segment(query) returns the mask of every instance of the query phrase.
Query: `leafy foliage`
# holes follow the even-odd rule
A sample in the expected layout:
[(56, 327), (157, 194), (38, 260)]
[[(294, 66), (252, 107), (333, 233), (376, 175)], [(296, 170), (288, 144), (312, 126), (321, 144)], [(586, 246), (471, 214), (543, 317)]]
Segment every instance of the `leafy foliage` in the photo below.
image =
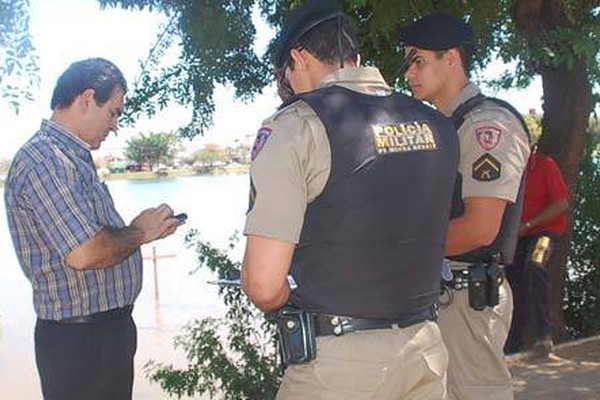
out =
[(124, 152), (125, 156), (131, 160), (140, 163), (148, 163), (153, 171), (154, 165), (160, 162), (167, 163), (173, 159), (179, 140), (177, 136), (171, 133), (152, 133), (148, 135), (141, 134), (138, 136), (128, 140)]
[[(127, 103), (128, 120), (132, 120), (141, 113), (151, 116), (165, 107), (172, 100), (179, 104), (191, 104), (193, 109), (192, 119), (189, 125), (181, 129), (179, 134), (184, 137), (192, 137), (198, 135), (211, 125), (214, 108), (214, 85), (233, 85), (237, 97), (248, 99), (262, 90), (269, 82), (270, 78), (268, 64), (260, 60), (253, 49), (256, 32), (252, 19), (254, 0), (143, 0), (139, 1), (125, 0), (99, 0), (103, 6), (120, 6), (127, 9), (136, 8), (140, 9), (147, 8), (161, 11), (171, 18), (169, 23), (159, 37), (156, 45), (149, 55), (148, 67), (143, 71), (139, 81)], [(179, 44), (182, 50), (177, 63), (169, 66), (157, 67), (165, 51), (174, 43)]]
[[(153, 362), (147, 364), (147, 372), (152, 380), (158, 382), (166, 392), (177, 397), (209, 394), (211, 398), (230, 400), (266, 400), (274, 398), (279, 384), (279, 377), (274, 346), (274, 328), (266, 323), (262, 315), (248, 300), (238, 286), (220, 286), (219, 295), (228, 309), (223, 319), (206, 318), (198, 320), (185, 329), (185, 334), (177, 339), (176, 345), (184, 349), (188, 364), (183, 370)], [(191, 231), (186, 237), (187, 246), (196, 248), (198, 268), (206, 268), (215, 273), (219, 279), (229, 279), (239, 277), (239, 263), (233, 262), (226, 252), (215, 248), (201, 239), (198, 231)], [(230, 241), (229, 250), (233, 249), (237, 239), (235, 235)]]
[(566, 323), (572, 337), (584, 337), (600, 332), (600, 243), (597, 239), (600, 235), (600, 157), (597, 152), (591, 150), (596, 148), (596, 141), (592, 141), (581, 164), (578, 185), (578, 190), (574, 198), (573, 217), (573, 228), (571, 246), (571, 251), (567, 267), (567, 274), (564, 293), (564, 304)]
[(0, 0), (0, 94), (16, 114), (18, 112), (22, 99), (33, 100), (32, 90), (39, 86), (38, 65), (38, 59), (29, 34), (29, 17), (28, 12), (29, 0)]
[[(262, 16), (276, 29), (292, 8), (303, 2), (295, 0), (97, 0), (104, 6), (158, 10), (169, 16), (171, 21), (162, 34), (150, 55), (148, 63), (128, 104), (130, 120), (140, 113), (152, 115), (173, 100), (181, 104), (192, 104), (194, 111), (192, 122), (179, 133), (187, 137), (197, 135), (210, 125), (214, 108), (213, 95), (216, 84), (233, 85), (239, 98), (250, 99), (273, 80), (269, 52), (257, 55), (253, 47), (256, 32), (252, 18), (252, 10), (259, 9)], [(593, 82), (600, 83), (598, 60), (600, 45), (600, 12), (595, 0), (564, 0), (542, 19), (533, 17), (535, 2), (504, 0), (457, 1), (453, 0), (419, 1), (375, 0), (343, 0), (344, 7), (357, 23), (362, 56), (365, 63), (377, 65), (389, 82), (402, 86), (404, 79), (397, 74), (404, 53), (397, 40), (398, 30), (419, 16), (438, 10), (445, 10), (467, 18), (474, 28), (476, 41), (475, 68), (485, 68), (494, 56), (515, 66), (491, 82), (503, 88), (527, 86), (535, 75), (544, 69), (565, 65), (571, 69), (579, 59), (584, 59)], [(181, 45), (182, 51), (178, 64), (159, 68), (159, 61), (167, 48), (176, 42)], [(531, 23), (517, 26), (518, 18)]]
[(193, 155), (194, 162), (203, 165), (201, 166), (212, 167), (219, 163), (226, 163), (229, 159), (226, 149), (218, 145), (214, 144), (207, 144), (203, 149), (196, 151)]

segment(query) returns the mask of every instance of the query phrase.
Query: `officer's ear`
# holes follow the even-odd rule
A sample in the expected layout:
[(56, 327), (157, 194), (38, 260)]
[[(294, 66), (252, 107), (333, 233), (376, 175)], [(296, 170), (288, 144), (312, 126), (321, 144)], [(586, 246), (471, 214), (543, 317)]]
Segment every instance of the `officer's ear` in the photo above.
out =
[(449, 66), (454, 67), (459, 66), (461, 63), (460, 54), (457, 48), (453, 48), (446, 51), (446, 60)]
[(306, 50), (302, 49), (293, 48), (290, 52), (291, 57), (294, 62), (294, 68), (299, 68), (303, 70), (306, 69), (307, 65), (307, 54), (309, 54)]

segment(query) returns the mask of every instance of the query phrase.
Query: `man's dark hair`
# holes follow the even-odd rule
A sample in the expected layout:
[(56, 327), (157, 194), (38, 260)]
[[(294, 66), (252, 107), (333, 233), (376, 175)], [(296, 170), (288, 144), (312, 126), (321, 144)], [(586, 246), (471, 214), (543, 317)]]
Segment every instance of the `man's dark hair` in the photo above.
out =
[(54, 89), (50, 105), (52, 110), (69, 107), (78, 95), (90, 88), (94, 90), (94, 101), (100, 106), (108, 101), (117, 86), (125, 92), (127, 91), (127, 83), (121, 71), (111, 62), (102, 58), (91, 58), (85, 60), (74, 62), (60, 76)]
[[(305, 49), (318, 59), (323, 62), (330, 64), (345, 62), (349, 61), (356, 62), (359, 51), (356, 29), (350, 19), (345, 14), (341, 14), (316, 26), (301, 36), (293, 48), (301, 49)], [(293, 68), (293, 61), (288, 54), (288, 65)]]

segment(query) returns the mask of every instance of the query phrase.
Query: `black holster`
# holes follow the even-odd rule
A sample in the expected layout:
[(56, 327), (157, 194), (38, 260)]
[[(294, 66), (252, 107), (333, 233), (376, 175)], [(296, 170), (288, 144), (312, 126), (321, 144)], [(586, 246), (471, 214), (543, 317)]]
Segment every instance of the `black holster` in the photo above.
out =
[(312, 360), (316, 357), (316, 347), (315, 324), (314, 314), (293, 307), (287, 306), (281, 309), (277, 312), (268, 316), (268, 320), (273, 320), (277, 326), (277, 333), (278, 345), (282, 364), (286, 366), (289, 365), (306, 363)]
[(478, 311), (482, 311), (488, 304), (488, 286), (486, 270), (486, 265), (479, 263), (469, 266), (468, 285), (468, 298), (470, 307)]
[(504, 281), (505, 276), (502, 268), (495, 260), (487, 264), (479, 263), (469, 266), (469, 272), (468, 295), (470, 307), (478, 311), (484, 310), (486, 306), (493, 307), (499, 304), (500, 296), (500, 287)]

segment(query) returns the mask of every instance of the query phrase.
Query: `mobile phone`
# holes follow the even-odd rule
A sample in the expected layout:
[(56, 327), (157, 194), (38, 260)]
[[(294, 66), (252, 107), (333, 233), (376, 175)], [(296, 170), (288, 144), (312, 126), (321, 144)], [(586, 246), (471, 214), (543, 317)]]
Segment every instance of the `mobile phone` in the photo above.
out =
[(175, 215), (171, 218), (174, 218), (178, 220), (180, 224), (181, 224), (185, 223), (188, 217), (186, 213), (180, 213)]

